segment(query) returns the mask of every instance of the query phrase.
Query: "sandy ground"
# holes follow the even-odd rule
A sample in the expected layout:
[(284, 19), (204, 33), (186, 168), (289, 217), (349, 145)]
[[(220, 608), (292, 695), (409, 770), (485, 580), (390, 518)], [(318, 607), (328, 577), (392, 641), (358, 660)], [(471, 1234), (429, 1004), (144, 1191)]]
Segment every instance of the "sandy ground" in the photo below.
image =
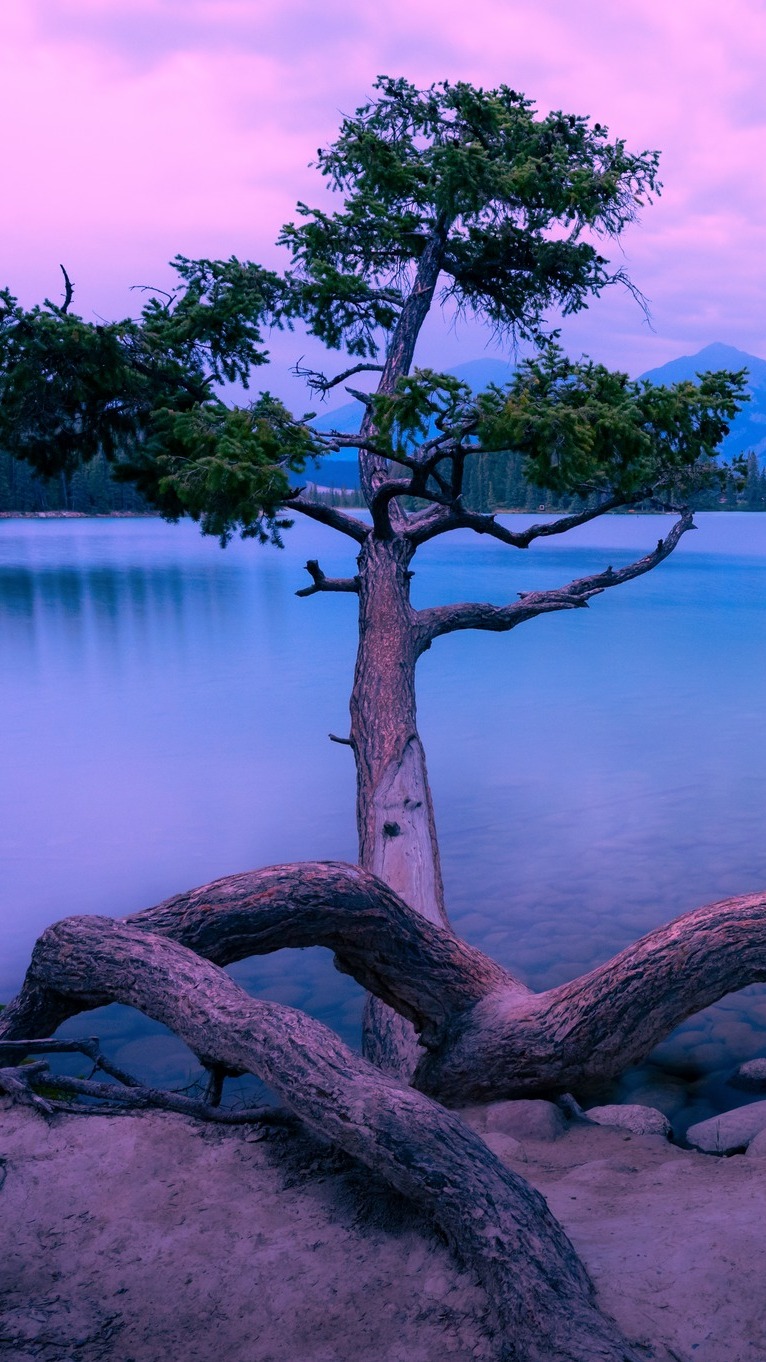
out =
[[(0, 1102), (0, 1356), (19, 1362), (155, 1362), (167, 1358), (196, 1362), (384, 1362), (442, 1362), (446, 1359), (494, 1359), (498, 1353), (486, 1297), (424, 1222), (370, 1174), (307, 1136), (198, 1126), (172, 1115), (58, 1117), (50, 1121)], [(627, 1336), (660, 1362), (765, 1362), (766, 1159), (742, 1155), (720, 1158), (677, 1149), (659, 1136), (636, 1136), (614, 1129), (574, 1125), (557, 1139), (508, 1142), (506, 1161), (542, 1191), (590, 1269), (603, 1308), (616, 1316)]]

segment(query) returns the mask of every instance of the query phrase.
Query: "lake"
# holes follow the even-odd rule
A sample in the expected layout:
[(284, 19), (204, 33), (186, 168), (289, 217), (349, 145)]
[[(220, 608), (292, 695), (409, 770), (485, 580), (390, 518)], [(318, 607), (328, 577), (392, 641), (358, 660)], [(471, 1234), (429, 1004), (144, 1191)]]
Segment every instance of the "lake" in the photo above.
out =
[[(0, 1001), (17, 991), (36, 936), (51, 920), (74, 913), (126, 914), (221, 875), (290, 859), (355, 858), (354, 781), (351, 753), (326, 737), (347, 732), (347, 702), (355, 649), (355, 599), (344, 595), (296, 599), (310, 556), (331, 576), (353, 572), (354, 543), (303, 522), (287, 533), (283, 551), (238, 541), (223, 551), (188, 522), (171, 527), (158, 520), (9, 520), (0, 520), (0, 711), (5, 761), (0, 790)], [(438, 640), (419, 665), (419, 709), (440, 832), (448, 906), (455, 929), (540, 989), (592, 967), (667, 918), (717, 898), (766, 888), (766, 714), (766, 516), (743, 514), (701, 515), (674, 555), (653, 573), (595, 599), (589, 609), (536, 619), (508, 635), (462, 634)], [(522, 552), (463, 533), (427, 545), (415, 559), (415, 605), (470, 598), (501, 602), (639, 556), (667, 532), (667, 517), (613, 516)], [(758, 985), (690, 1019), (616, 1090), (661, 1101), (679, 1126), (745, 1099), (723, 1083), (734, 1063), (766, 1051), (766, 990)], [(306, 1009), (357, 1044), (362, 993), (320, 950), (309, 950), (240, 963), (230, 971), (251, 992)], [(116, 1061), (157, 1082), (178, 1084), (195, 1079), (194, 1058), (178, 1041), (123, 1007), (67, 1023), (68, 1034), (100, 1034)]]

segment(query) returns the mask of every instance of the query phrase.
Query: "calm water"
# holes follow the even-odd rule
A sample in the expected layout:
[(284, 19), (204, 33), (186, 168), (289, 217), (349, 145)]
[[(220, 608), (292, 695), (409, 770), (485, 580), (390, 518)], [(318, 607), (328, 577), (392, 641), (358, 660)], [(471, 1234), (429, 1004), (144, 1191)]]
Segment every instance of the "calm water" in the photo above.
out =
[[(173, 527), (157, 521), (0, 521), (0, 718), (5, 759), (0, 789), (0, 1001), (17, 990), (35, 937), (49, 921), (73, 913), (125, 914), (219, 875), (283, 860), (355, 857), (351, 754), (325, 736), (346, 731), (348, 693), (355, 646), (355, 600), (341, 595), (297, 600), (307, 556), (317, 556), (329, 576), (353, 571), (353, 544), (317, 527), (296, 525), (283, 552), (238, 542), (224, 552), (189, 524)], [(700, 515), (700, 527), (658, 571), (593, 601), (591, 609), (534, 620), (507, 636), (468, 634), (439, 640), (419, 665), (419, 704), (440, 830), (449, 907), (456, 929), (540, 988), (563, 981), (601, 961), (653, 926), (707, 900), (766, 887), (766, 712), (766, 516)], [(503, 602), (522, 590), (558, 583), (648, 550), (667, 529), (666, 518), (614, 517), (523, 553), (464, 535), (437, 542), (420, 552), (413, 588), (416, 605), (469, 597)], [(679, 1124), (743, 1099), (722, 1083), (733, 1064), (766, 1050), (766, 992), (755, 987), (688, 1021), (620, 1090), (663, 1103)], [(238, 965), (231, 972), (253, 992), (308, 1009), (356, 1043), (362, 996), (321, 951), (303, 951)], [(101, 1033), (119, 1062), (164, 1082), (181, 1083), (194, 1074), (194, 1059), (180, 1043), (126, 1009), (115, 1008), (67, 1026), (69, 1032)]]

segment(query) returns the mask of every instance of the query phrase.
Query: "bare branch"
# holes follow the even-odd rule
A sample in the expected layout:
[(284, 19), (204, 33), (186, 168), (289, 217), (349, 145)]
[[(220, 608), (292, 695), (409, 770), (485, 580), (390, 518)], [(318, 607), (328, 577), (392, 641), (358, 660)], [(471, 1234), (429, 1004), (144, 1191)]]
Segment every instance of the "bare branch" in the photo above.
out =
[(17, 1068), (0, 1068), (0, 1091), (19, 1104), (35, 1108), (44, 1115), (52, 1115), (54, 1108), (48, 1100), (35, 1094), (31, 1086), (30, 1080), (33, 1075), (48, 1069), (47, 1065), (43, 1060), (36, 1063)]
[(313, 581), (313, 585), (296, 591), (296, 597), (307, 597), (320, 592), (342, 592), (359, 593), (359, 578), (356, 576), (352, 578), (328, 578), (320, 568), (317, 560), (308, 560), (305, 566)]
[(139, 1080), (117, 1066), (101, 1052), (99, 1039), (95, 1037), (84, 1037), (75, 1039), (49, 1038), (37, 1040), (5, 1041), (3, 1048), (11, 1053), (15, 1051), (21, 1054), (54, 1053), (81, 1053), (91, 1060), (95, 1069), (101, 1069), (123, 1085), (129, 1087), (140, 1086)]
[(313, 432), (314, 438), (326, 446), (328, 453), (342, 449), (351, 449), (375, 455), (378, 459), (387, 460), (391, 457), (389, 450), (378, 445), (373, 441), (362, 437), (360, 433), (349, 433), (333, 430), (324, 432), (318, 431)]
[(63, 264), (60, 264), (60, 269), (64, 278), (65, 290), (64, 302), (61, 306), (60, 310), (62, 314), (66, 314), (71, 304), (73, 297), (73, 286), (69, 276)]
[[(135, 1082), (128, 1086), (51, 1073), (47, 1062), (0, 1069), (0, 1087), (13, 1101), (37, 1107), (43, 1114), (50, 1115), (57, 1111), (80, 1115), (103, 1114), (109, 1111), (153, 1108), (175, 1112), (201, 1120), (227, 1125), (254, 1123), (274, 1125), (294, 1125), (296, 1120), (286, 1109), (267, 1106), (222, 1111), (216, 1105), (168, 1090), (152, 1088)], [(97, 1099), (107, 1106), (87, 1106), (80, 1103), (63, 1101), (60, 1096), (41, 1097), (35, 1093), (39, 1086), (59, 1094), (70, 1093), (75, 1098)], [(27, 1047), (36, 1051), (58, 1052), (61, 1048), (55, 1041), (26, 1042)]]
[(398, 496), (419, 496), (425, 494), (415, 489), (415, 478), (409, 479), (389, 479), (379, 482), (374, 474), (376, 484), (369, 503), (375, 531), (379, 537), (386, 538), (390, 534), (391, 526), (389, 517), (391, 504)]
[(299, 360), (291, 371), (297, 377), (303, 378), (311, 389), (321, 394), (323, 399), (330, 390), (355, 374), (366, 371), (382, 372), (384, 366), (378, 363), (370, 362), (361, 362), (347, 369), (330, 379), (320, 372), (302, 366)]
[(632, 495), (615, 494), (591, 508), (585, 509), (546, 523), (537, 523), (522, 531), (511, 530), (497, 521), (494, 514), (469, 511), (461, 505), (451, 508), (450, 513), (437, 518), (414, 518), (407, 537), (417, 546), (441, 534), (456, 529), (470, 529), (481, 535), (487, 535), (515, 548), (525, 549), (536, 539), (561, 534), (619, 508), (644, 502), (651, 497), (651, 489), (644, 489)]
[(345, 534), (360, 544), (364, 543), (370, 532), (370, 526), (334, 507), (312, 502), (302, 495), (303, 489), (297, 489), (295, 493), (288, 497), (285, 503), (285, 509), (291, 511), (295, 510), (309, 518)]
[(165, 310), (169, 309), (177, 296), (177, 291), (170, 292), (151, 285), (130, 285), (130, 291), (147, 292), (161, 296), (167, 299)]
[(614, 586), (620, 585), (651, 570), (671, 554), (685, 532), (694, 528), (692, 512), (686, 508), (665, 539), (660, 539), (654, 551), (633, 563), (615, 571), (611, 566), (603, 572), (573, 581), (558, 590), (520, 593), (520, 602), (504, 606), (470, 602), (429, 608), (417, 612), (417, 626), (420, 640), (419, 651), (425, 651), (435, 637), (459, 630), (476, 629), (505, 633), (520, 624), (541, 614), (567, 609), (586, 607), (590, 598)]

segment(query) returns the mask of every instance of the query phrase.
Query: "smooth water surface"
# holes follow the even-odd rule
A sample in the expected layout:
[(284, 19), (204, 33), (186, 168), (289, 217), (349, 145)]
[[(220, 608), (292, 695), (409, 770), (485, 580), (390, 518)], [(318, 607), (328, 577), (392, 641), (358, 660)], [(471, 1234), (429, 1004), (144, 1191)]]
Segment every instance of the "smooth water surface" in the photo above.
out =
[[(0, 1001), (18, 989), (35, 937), (51, 920), (73, 913), (126, 914), (220, 875), (288, 859), (355, 858), (354, 781), (350, 751), (326, 738), (347, 731), (347, 701), (355, 648), (355, 599), (347, 595), (296, 599), (306, 558), (316, 556), (329, 576), (353, 572), (354, 544), (316, 526), (296, 524), (281, 551), (239, 542), (223, 551), (191, 525), (142, 520), (0, 520), (0, 723), (4, 758), (0, 794)], [(461, 634), (437, 641), (419, 666), (419, 706), (439, 825), (449, 909), (457, 930), (539, 988), (583, 972), (670, 916), (716, 898), (766, 888), (766, 713), (766, 516), (699, 515), (699, 527), (657, 571), (595, 599), (590, 609), (539, 618), (506, 635)], [(668, 529), (666, 517), (616, 516), (521, 552), (467, 534), (436, 540), (415, 559), (414, 604), (471, 598), (502, 603), (519, 591), (558, 584), (648, 551)], [(754, 987), (689, 1020), (620, 1090), (663, 1102), (681, 1123), (744, 1099), (722, 1083), (733, 1064), (766, 1050), (766, 994)], [(357, 1043), (361, 993), (320, 951), (303, 951), (240, 964), (231, 971), (250, 991), (307, 1009)], [(101, 1033), (117, 1061), (165, 1083), (191, 1077), (195, 1060), (183, 1046), (127, 1009), (115, 1008), (68, 1025), (69, 1033)]]

